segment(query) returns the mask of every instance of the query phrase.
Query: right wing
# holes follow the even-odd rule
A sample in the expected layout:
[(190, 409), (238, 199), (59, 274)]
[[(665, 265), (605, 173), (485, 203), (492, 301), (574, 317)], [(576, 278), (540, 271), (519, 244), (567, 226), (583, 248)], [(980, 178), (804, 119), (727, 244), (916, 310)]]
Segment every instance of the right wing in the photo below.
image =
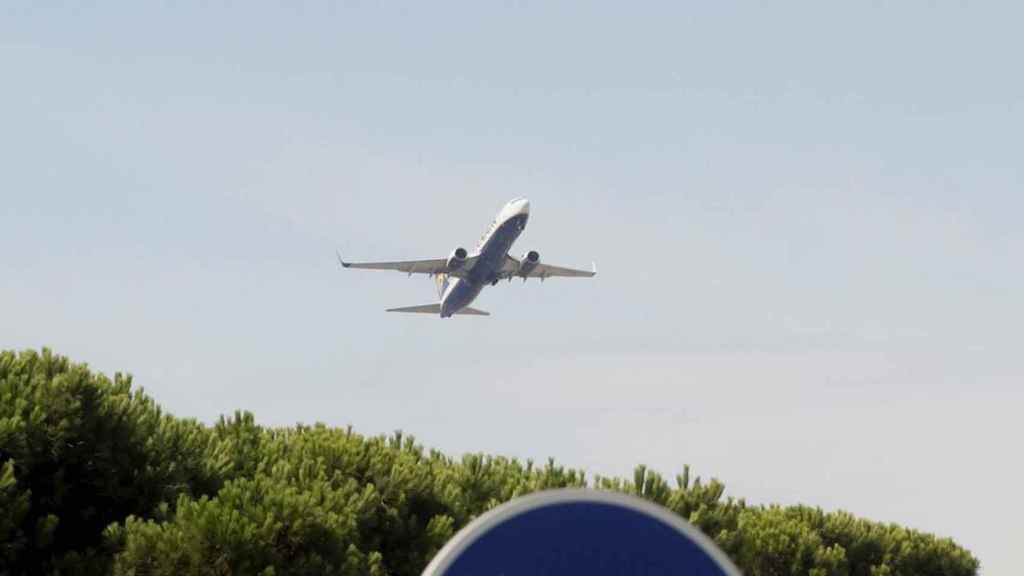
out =
[(478, 258), (476, 255), (467, 257), (465, 263), (459, 268), (455, 270), (448, 270), (446, 258), (435, 259), (385, 262), (345, 262), (338, 252), (337, 257), (340, 264), (345, 268), (352, 268), (382, 270), (391, 270), (404, 272), (410, 275), (415, 273), (433, 275), (444, 273), (456, 277), (463, 277), (475, 264)]
[(532, 278), (565, 277), (592, 277), (596, 275), (596, 266), (589, 270), (582, 270), (550, 265), (541, 262), (531, 271), (528, 277)]
[(583, 270), (551, 265), (541, 262), (537, 263), (525, 276), (520, 272), (521, 260), (506, 254), (506, 259), (499, 275), (501, 279), (509, 279), (513, 277), (528, 278), (538, 278), (542, 279), (553, 277), (594, 277), (597, 273), (596, 264), (589, 270)]

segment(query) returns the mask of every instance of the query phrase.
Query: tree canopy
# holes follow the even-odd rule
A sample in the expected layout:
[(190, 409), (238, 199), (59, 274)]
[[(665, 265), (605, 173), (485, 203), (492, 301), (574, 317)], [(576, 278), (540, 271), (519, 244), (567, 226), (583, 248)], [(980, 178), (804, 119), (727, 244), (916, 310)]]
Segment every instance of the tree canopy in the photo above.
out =
[(978, 560), (949, 539), (812, 507), (753, 506), (726, 494), (722, 482), (692, 477), (687, 466), (672, 482), (640, 465), (631, 479), (595, 477), (548, 461), (542, 465), (474, 453), (455, 458), (424, 448), (405, 434), (365, 437), (350, 430), (320, 425), (271, 428), (258, 425), (251, 413), (238, 412), (210, 426), (167, 414), (125, 375), (105, 376), (45, 350), (0, 353), (0, 574), (30, 574), (204, 575), (263, 574), (416, 575), (455, 532), (480, 514), (516, 496), (547, 488), (582, 487), (628, 492), (652, 500), (687, 519), (713, 539), (750, 576), (812, 575), (861, 576), (902, 575), (967, 576), (977, 574)]

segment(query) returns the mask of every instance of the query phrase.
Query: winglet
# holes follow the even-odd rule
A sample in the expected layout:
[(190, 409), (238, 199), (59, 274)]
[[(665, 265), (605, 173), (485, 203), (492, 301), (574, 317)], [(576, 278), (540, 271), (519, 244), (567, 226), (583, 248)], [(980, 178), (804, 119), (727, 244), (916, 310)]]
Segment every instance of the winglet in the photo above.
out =
[(594, 262), (592, 262), (592, 269), (593, 275), (597, 276), (597, 272), (596, 261)]
[(348, 263), (343, 260), (341, 256), (339, 251), (336, 250), (336, 254), (338, 262), (340, 263), (342, 267), (347, 268), (351, 266), (351, 263)]

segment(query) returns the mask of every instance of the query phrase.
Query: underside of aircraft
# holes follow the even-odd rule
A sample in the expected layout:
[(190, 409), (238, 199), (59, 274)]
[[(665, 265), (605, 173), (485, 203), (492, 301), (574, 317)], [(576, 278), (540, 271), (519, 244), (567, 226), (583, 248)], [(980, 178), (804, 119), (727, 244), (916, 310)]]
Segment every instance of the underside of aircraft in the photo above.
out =
[(440, 301), (432, 304), (391, 308), (388, 312), (436, 314), (444, 318), (454, 315), (489, 315), (489, 313), (469, 306), (485, 286), (496, 284), (502, 280), (537, 278), (542, 280), (553, 277), (593, 277), (596, 273), (596, 265), (590, 271), (551, 265), (541, 261), (539, 252), (530, 250), (520, 260), (508, 254), (510, 248), (525, 228), (529, 217), (530, 203), (524, 198), (518, 198), (505, 205), (481, 240), (475, 252), (471, 253), (463, 247), (457, 247), (445, 258), (418, 260), (379, 262), (346, 262), (338, 255), (339, 262), (345, 268), (353, 268), (400, 271), (410, 275), (425, 274), (436, 278)]

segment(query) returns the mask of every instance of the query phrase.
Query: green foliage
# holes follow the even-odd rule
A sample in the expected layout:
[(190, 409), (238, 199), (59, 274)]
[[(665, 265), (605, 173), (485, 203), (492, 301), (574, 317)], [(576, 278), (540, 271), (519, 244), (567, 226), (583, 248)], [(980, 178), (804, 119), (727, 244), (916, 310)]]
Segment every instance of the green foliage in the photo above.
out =
[(589, 484), (583, 473), (548, 462), (541, 466), (506, 458), (472, 454), (456, 459), (425, 449), (408, 436), (363, 437), (350, 430), (318, 425), (276, 429), (260, 427), (250, 413), (237, 413), (209, 427), (166, 415), (126, 377), (117, 374), (112, 381), (46, 351), (0, 354), (0, 574), (37, 573), (151, 575), (190, 574), (291, 574), (416, 575), (457, 530), (482, 513), (516, 496), (551, 488), (588, 486), (637, 494), (680, 514), (718, 542), (747, 575), (824, 575), (923, 574), (965, 576), (977, 573), (977, 560), (947, 539), (806, 507), (750, 507), (743, 501), (725, 497), (723, 483), (692, 478), (687, 466), (672, 485), (658, 474), (638, 465), (631, 480), (599, 477)]
[(30, 508), (30, 490), (19, 489), (15, 475), (14, 460), (9, 460), (0, 467), (0, 556), (0, 566), (12, 566), (26, 544), (26, 538), (22, 529), (22, 524)]
[[(52, 571), (73, 562), (79, 573), (105, 573), (110, 555), (100, 553), (103, 529), (112, 522), (122, 521), (130, 514), (149, 515), (160, 502), (176, 499), (179, 494), (199, 495), (216, 493), (224, 471), (217, 466), (219, 454), (210, 445), (212, 437), (199, 423), (163, 415), (150, 397), (131, 390), (131, 378), (118, 375), (112, 381), (45, 350), (41, 353), (0, 353), (0, 461), (6, 469), (13, 467), (12, 476), (28, 497), (29, 508), (17, 517), (16, 539), (4, 544), (4, 562), (14, 572)], [(5, 505), (5, 525), (10, 522)]]
[(327, 476), (323, 466), (314, 463), (297, 470), (286, 464), (256, 478), (234, 480), (225, 485), (216, 498), (193, 500), (184, 495), (179, 498), (173, 519), (163, 522), (145, 521), (130, 517), (124, 527), (116, 526), (108, 530), (108, 537), (126, 544), (115, 565), (115, 574), (143, 573), (156, 575), (197, 574), (341, 574), (355, 576), (383, 574), (380, 553), (363, 554), (357, 547), (359, 534), (358, 518), (371, 512), (378, 502), (373, 486), (362, 486), (353, 480), (335, 482)]

